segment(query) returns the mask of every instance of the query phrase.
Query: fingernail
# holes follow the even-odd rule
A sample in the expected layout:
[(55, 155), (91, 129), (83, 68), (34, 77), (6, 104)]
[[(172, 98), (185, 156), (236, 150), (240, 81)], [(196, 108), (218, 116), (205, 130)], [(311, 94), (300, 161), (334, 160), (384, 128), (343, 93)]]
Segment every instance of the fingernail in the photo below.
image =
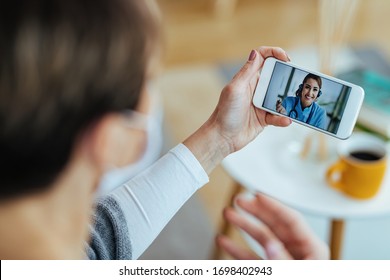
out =
[(272, 241), (266, 245), (266, 251), (268, 255), (269, 258), (272, 259), (276, 258), (280, 253), (281, 249), (281, 245), (279, 243)]
[(286, 51), (285, 53), (288, 59), (288, 61), (291, 61), (291, 59), (287, 53)]
[(236, 197), (234, 200), (234, 204), (238, 205), (242, 204), (243, 200), (241, 197)]
[(249, 56), (248, 61), (253, 61), (255, 59), (256, 55), (256, 51), (254, 50), (252, 50)]

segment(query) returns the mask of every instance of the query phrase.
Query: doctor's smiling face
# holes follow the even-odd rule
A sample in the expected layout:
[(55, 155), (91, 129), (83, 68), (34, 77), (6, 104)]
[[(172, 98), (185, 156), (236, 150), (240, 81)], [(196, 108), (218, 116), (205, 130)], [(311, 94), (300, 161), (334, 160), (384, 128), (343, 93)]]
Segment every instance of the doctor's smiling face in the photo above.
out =
[(313, 78), (308, 78), (304, 80), (303, 85), (302, 91), (300, 95), (301, 104), (302, 108), (304, 108), (309, 107), (312, 103), (316, 101), (320, 90), (321, 84), (320, 86), (319, 81)]

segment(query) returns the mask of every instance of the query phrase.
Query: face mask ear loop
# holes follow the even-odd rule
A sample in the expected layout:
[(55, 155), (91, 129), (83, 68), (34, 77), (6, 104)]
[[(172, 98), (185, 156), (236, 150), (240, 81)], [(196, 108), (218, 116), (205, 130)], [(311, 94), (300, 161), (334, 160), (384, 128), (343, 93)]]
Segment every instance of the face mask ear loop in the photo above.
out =
[[(144, 170), (156, 161), (161, 155), (164, 146), (163, 119), (163, 110), (162, 103), (158, 89), (154, 86), (153, 82), (148, 82), (146, 94), (149, 94), (150, 105), (148, 114), (142, 113), (136, 111), (128, 110), (124, 111), (124, 113), (127, 117), (128, 120), (126, 126), (145, 131), (146, 135), (146, 140), (144, 152), (137, 161), (123, 167), (119, 167), (112, 165), (107, 167), (106, 171), (101, 180), (100, 183), (98, 192), (102, 195), (113, 190)], [(133, 122), (129, 121), (134, 117)]]

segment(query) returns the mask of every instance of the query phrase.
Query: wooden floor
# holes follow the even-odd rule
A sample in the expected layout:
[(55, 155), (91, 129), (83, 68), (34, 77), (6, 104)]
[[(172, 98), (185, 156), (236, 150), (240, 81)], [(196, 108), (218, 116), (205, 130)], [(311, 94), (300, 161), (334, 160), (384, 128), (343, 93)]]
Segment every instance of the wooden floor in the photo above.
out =
[[(319, 10), (317, 1), (311, 0), (297, 0), (293, 1), (285, 0), (237, 0), (235, 8), (232, 14), (216, 15), (213, 0), (158, 0), (164, 19), (164, 34), (165, 46), (163, 59), (165, 71), (170, 71), (184, 67), (197, 67), (200, 79), (189, 83), (184, 73), (178, 73), (176, 79), (171, 77), (165, 86), (172, 88), (164, 97), (165, 114), (175, 140), (181, 141), (200, 126), (211, 113), (217, 101), (221, 89), (218, 84), (212, 82), (206, 68), (202, 66), (224, 61), (245, 60), (252, 49), (264, 45), (280, 46), (287, 50), (309, 45), (314, 46), (318, 45), (319, 39), (318, 17)], [(388, 14), (390, 10), (390, 1), (372, 0), (360, 2), (351, 32), (348, 37), (348, 42), (355, 44), (372, 44), (380, 47), (390, 60), (390, 41), (387, 30), (390, 26), (390, 18)], [(233, 182), (220, 166), (210, 175), (210, 183), (199, 192), (216, 230), (221, 223), (223, 207), (227, 204)]]

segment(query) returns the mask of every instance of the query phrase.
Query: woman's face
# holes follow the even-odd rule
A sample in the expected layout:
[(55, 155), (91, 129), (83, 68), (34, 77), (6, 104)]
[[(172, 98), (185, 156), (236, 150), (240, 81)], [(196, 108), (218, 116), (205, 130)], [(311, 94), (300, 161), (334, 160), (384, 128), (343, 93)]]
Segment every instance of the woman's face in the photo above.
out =
[(318, 82), (314, 79), (310, 78), (306, 80), (306, 81), (303, 85), (302, 92), (300, 98), (302, 107), (304, 108), (309, 107), (312, 103), (316, 101), (320, 88)]

